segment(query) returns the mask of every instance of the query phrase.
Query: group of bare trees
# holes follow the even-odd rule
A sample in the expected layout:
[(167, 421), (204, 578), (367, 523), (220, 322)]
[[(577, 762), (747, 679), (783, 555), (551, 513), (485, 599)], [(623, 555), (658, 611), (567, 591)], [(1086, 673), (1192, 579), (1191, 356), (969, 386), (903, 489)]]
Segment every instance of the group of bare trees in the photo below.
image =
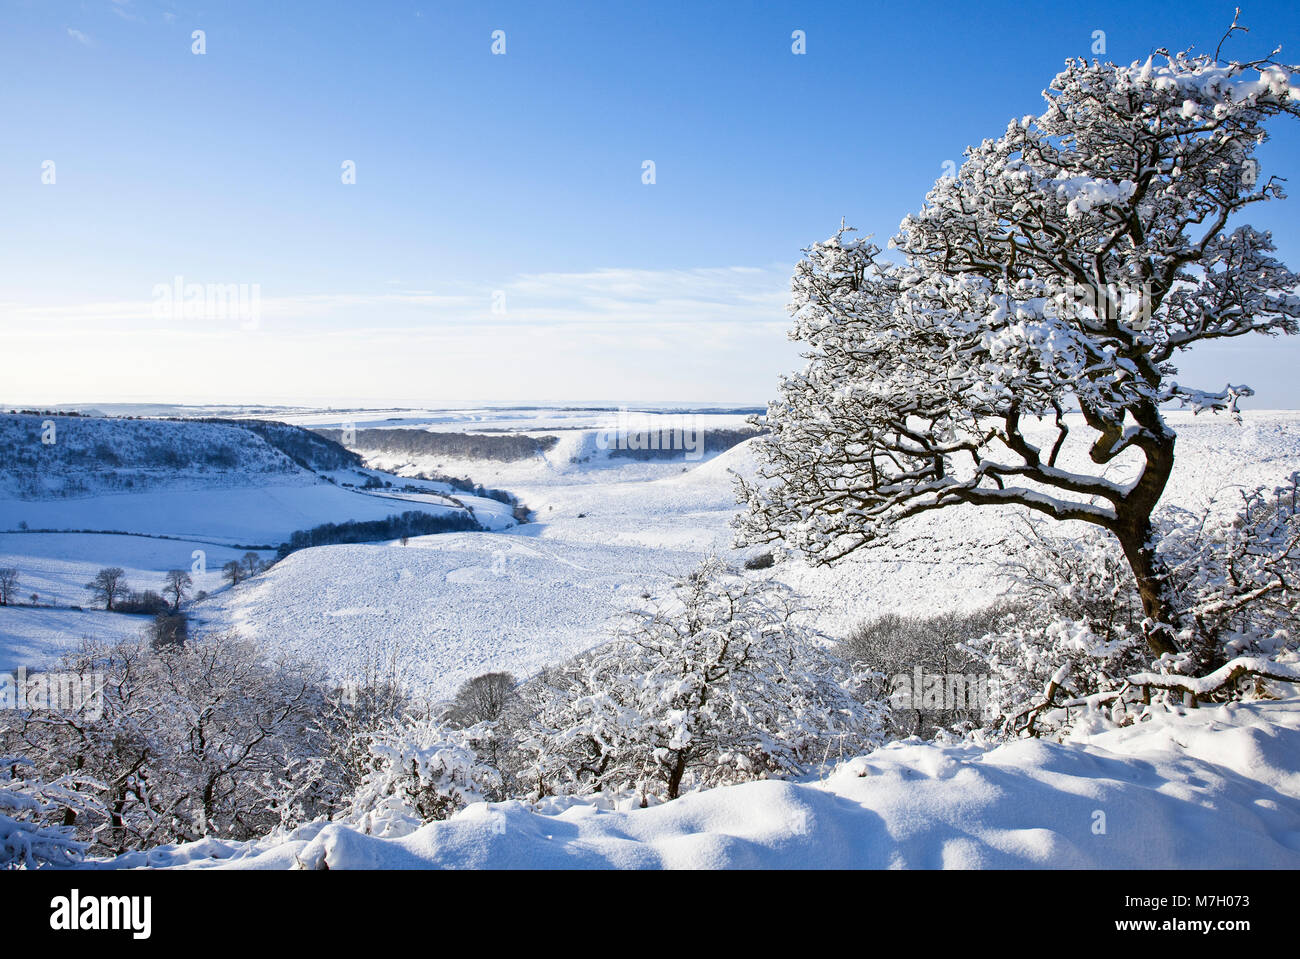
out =
[(241, 581), (254, 575), (266, 567), (257, 552), (247, 551), (240, 560), (231, 560), (224, 564), (222, 569), (223, 577), (230, 582), (231, 586), (235, 586)]
[[(251, 838), (265, 834), (285, 819), (284, 803), (307, 803), (306, 815), (330, 814), (334, 807), (305, 800), (311, 789), (323, 797), (320, 770), (309, 762), (329, 754), (323, 724), (329, 713), (328, 692), (316, 670), (288, 661), (267, 662), (253, 645), (227, 634), (204, 636), (203, 641), (158, 649), (140, 641), (112, 646), (88, 645), (64, 658), (57, 668), (63, 675), (79, 677), (101, 688), (101, 695), (81, 709), (8, 710), (0, 714), (0, 755), (22, 758), (12, 778), (31, 783), (63, 783), (81, 802), (66, 801), (49, 816), (95, 853), (112, 853), (204, 837)], [(41, 820), (42, 811), (33, 809), (27, 820)]]
[[(151, 598), (160, 596), (167, 599), (166, 608), (173, 614), (178, 613), (183, 602), (189, 597), (194, 584), (189, 571), (177, 568), (165, 572), (160, 594), (147, 591), (137, 594), (132, 592), (126, 580), (126, 571), (120, 567), (105, 567), (86, 586), (95, 602), (102, 603), (106, 611), (158, 612), (158, 601)], [(223, 567), (223, 576), (233, 586), (267, 567), (257, 552), (247, 550), (240, 560), (230, 560)], [(3, 570), (0, 570), (0, 588), (3, 588)]]

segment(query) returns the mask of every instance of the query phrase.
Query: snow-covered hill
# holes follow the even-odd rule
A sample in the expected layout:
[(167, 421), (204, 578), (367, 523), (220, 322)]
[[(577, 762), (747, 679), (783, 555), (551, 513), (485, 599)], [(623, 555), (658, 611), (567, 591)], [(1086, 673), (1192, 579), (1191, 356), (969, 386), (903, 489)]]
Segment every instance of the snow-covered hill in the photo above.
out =
[(222, 590), (221, 566), (252, 548), (267, 560), (293, 533), (331, 523), (376, 521), (409, 511), (441, 515), (469, 515), (484, 528), (503, 530), (515, 524), (510, 504), (459, 492), (444, 483), (402, 480), (361, 466), (356, 456), (305, 429), (266, 422), (233, 423), (9, 414), (0, 418), (0, 566), (19, 570), (17, 601), (27, 605), (35, 592), (39, 606), (0, 608), (0, 667), (38, 666), (89, 636), (108, 640), (137, 632), (141, 623), (130, 617), (79, 615), (43, 607), (87, 604), (90, 596), (85, 586), (102, 567), (123, 567), (130, 590), (160, 589), (165, 571), (176, 568), (191, 572), (194, 592)]
[(253, 432), (235, 426), (210, 423), (115, 419), (76, 416), (0, 414), (0, 451), (4, 467), (0, 471), (0, 488), (11, 496), (26, 499), (73, 497), (104, 491), (139, 491), (159, 487), (174, 489), (216, 485), (249, 486), (266, 482), (268, 478), (297, 477), (304, 472), (291, 458)]
[(344, 823), (312, 824), (289, 834), (247, 844), (209, 840), (129, 855), (98, 866), (283, 869), (304, 868), (1029, 868), (1292, 869), (1300, 867), (1300, 701), (1292, 699), (1163, 713), (1134, 726), (1104, 731), (1081, 730), (1065, 744), (1025, 739), (993, 748), (902, 742), (841, 763), (822, 780), (754, 782), (702, 791), (656, 807), (612, 809), (598, 801), (480, 803), (400, 838), (378, 839)]

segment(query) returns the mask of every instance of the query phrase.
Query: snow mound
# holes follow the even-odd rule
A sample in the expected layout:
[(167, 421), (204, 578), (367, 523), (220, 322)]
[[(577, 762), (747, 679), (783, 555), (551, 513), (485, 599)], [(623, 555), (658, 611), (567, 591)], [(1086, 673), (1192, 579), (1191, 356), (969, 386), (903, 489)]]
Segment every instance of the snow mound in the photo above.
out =
[(696, 466), (681, 477), (674, 477), (671, 482), (685, 484), (720, 485), (729, 488), (734, 484), (734, 474), (750, 480), (755, 476), (759, 462), (757, 448), (761, 438), (756, 437), (742, 442)]
[(281, 837), (250, 843), (197, 843), (133, 854), (97, 866), (300, 868), (1289, 868), (1300, 867), (1300, 779), (1293, 767), (1300, 750), (1300, 699), (1162, 713), (1136, 726), (1081, 733), (1064, 743), (1026, 739), (993, 747), (899, 742), (839, 765), (824, 781), (761, 781), (695, 793), (658, 807), (614, 810), (583, 801), (536, 806), (518, 802), (472, 804), (453, 817), (397, 839), (376, 839), (339, 823), (317, 823)]

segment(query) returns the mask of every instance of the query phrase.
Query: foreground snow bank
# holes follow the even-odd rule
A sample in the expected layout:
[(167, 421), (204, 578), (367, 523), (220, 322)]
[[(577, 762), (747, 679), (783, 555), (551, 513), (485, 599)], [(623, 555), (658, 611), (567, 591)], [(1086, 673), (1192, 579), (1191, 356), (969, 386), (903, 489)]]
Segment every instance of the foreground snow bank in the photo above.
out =
[(1084, 729), (1064, 744), (1027, 739), (995, 747), (897, 743), (839, 765), (824, 781), (761, 781), (692, 794), (659, 807), (615, 811), (585, 802), (541, 808), (518, 802), (472, 805), (454, 817), (394, 840), (370, 837), (339, 823), (306, 826), (288, 837), (238, 844), (208, 840), (94, 864), (107, 867), (362, 868), (1025, 868), (1294, 868), (1300, 865), (1300, 699), (1210, 707), (1155, 717), (1137, 726)]

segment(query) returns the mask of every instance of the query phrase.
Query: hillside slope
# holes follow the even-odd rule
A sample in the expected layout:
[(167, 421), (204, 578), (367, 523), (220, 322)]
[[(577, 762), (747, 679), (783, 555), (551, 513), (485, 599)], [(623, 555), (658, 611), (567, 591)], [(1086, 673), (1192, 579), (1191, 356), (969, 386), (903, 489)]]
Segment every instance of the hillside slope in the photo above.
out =
[(177, 488), (219, 485), (256, 485), (270, 478), (298, 477), (305, 470), (255, 432), (234, 425), (217, 423), (114, 419), (90, 417), (0, 414), (0, 491), (25, 499), (46, 499), (78, 496), (98, 492), (140, 491), (158, 487)]
[(662, 550), (570, 545), (507, 534), (447, 533), (410, 539), (409, 544), (339, 545), (313, 548), (290, 555), (260, 577), (194, 606), (198, 629), (235, 629), (259, 642), (270, 654), (291, 653), (317, 662), (337, 680), (357, 679), (376, 669), (391, 670), (415, 692), (435, 698), (450, 697), (462, 681), (491, 670), (509, 670), (523, 677), (605, 640), (611, 618), (633, 604), (648, 585), (667, 574), (688, 570), (694, 558)]

